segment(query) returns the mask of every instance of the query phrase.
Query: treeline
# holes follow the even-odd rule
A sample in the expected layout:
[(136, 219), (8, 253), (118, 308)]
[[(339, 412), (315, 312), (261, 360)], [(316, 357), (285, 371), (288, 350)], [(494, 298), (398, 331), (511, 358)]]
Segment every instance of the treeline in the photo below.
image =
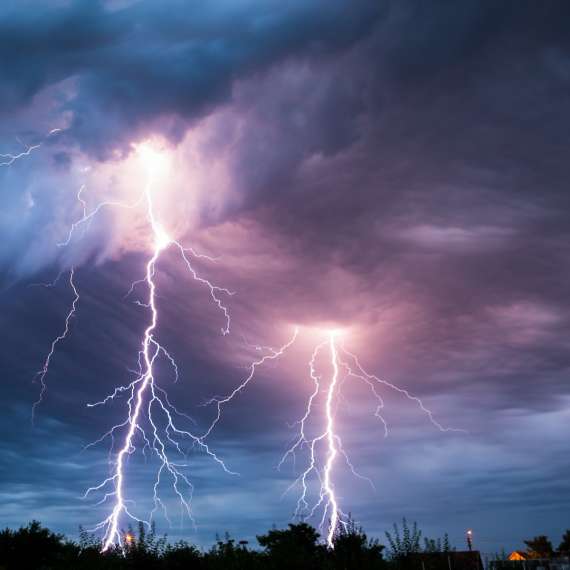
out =
[(218, 540), (211, 549), (203, 551), (185, 541), (170, 544), (165, 536), (158, 537), (153, 530), (147, 532), (141, 523), (136, 534), (131, 529), (126, 532), (123, 548), (115, 548), (102, 553), (100, 541), (82, 530), (79, 542), (67, 540), (63, 535), (52, 532), (35, 521), (16, 531), (8, 529), (0, 532), (0, 570), (233, 570), (335, 570), (356, 569), (369, 570), (386, 569), (387, 564), (383, 556), (384, 547), (377, 540), (368, 538), (364, 531), (351, 521), (346, 528), (340, 528), (334, 539), (334, 549), (328, 549), (319, 540), (319, 535), (313, 527), (305, 523), (291, 524), (284, 530), (274, 529), (256, 537), (260, 548), (253, 548), (245, 541), (237, 542), (228, 536)]
[[(17, 530), (6, 529), (0, 532), (0, 570), (279, 570), (415, 570), (439, 565), (439, 555), (446, 569), (451, 566), (449, 555), (454, 557), (455, 550), (450, 544), (447, 534), (441, 539), (424, 538), (416, 523), (409, 525), (404, 518), (401, 527), (395, 524), (392, 532), (387, 532), (388, 550), (376, 539), (369, 538), (361, 527), (350, 520), (346, 527), (340, 527), (334, 538), (334, 549), (327, 548), (322, 542), (317, 531), (306, 523), (290, 524), (287, 529), (273, 529), (257, 537), (257, 545), (252, 546), (246, 541), (236, 541), (227, 535), (219, 540), (208, 550), (202, 550), (185, 541), (169, 543), (166, 536), (158, 536), (153, 528), (148, 532), (141, 523), (136, 532), (129, 528), (124, 534), (123, 547), (110, 549), (102, 554), (100, 539), (82, 530), (79, 541), (70, 541), (64, 536), (51, 531), (35, 521)], [(525, 541), (528, 558), (546, 558), (570, 555), (570, 530), (567, 530), (556, 550), (546, 536), (539, 536)], [(460, 559), (453, 558), (455, 567), (463, 566)]]

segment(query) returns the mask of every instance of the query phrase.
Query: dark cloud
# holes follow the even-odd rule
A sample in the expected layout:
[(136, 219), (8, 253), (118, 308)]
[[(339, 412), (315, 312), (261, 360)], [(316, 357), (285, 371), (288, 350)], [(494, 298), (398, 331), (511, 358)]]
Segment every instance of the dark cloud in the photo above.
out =
[(300, 2), (259, 4), (250, 2), (205, 6), (197, 2), (175, 1), (160, 5), (150, 2), (138, 2), (119, 10), (110, 11), (100, 2), (76, 2), (60, 7), (41, 7), (30, 16), (27, 6), (13, 5), (4, 9), (0, 23), (0, 60), (3, 69), (1, 101), (4, 112), (28, 102), (43, 87), (68, 78), (74, 78), (74, 94), (66, 107), (74, 113), (69, 135), (79, 141), (82, 147), (98, 153), (106, 153), (136, 139), (162, 119), (167, 123), (164, 128), (169, 136), (180, 138), (188, 122), (230, 98), (233, 81), (263, 70), (275, 63), (291, 58), (325, 57), (346, 48), (369, 32), (381, 12), (376, 3), (364, 0), (350, 6), (342, 2)]

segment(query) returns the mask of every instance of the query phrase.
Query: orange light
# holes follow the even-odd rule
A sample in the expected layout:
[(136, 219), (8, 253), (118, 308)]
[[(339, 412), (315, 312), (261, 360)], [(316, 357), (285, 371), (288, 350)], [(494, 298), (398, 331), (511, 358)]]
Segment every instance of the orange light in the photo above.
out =
[(132, 534), (128, 533), (125, 535), (125, 539), (128, 544), (131, 544), (133, 542), (134, 538)]

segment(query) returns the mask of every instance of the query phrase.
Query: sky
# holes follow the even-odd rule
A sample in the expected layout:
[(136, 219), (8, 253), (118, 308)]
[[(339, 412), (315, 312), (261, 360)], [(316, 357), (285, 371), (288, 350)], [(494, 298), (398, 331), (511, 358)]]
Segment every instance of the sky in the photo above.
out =
[[(156, 267), (158, 323), (156, 334), (179, 364), (178, 383), (166, 361), (157, 364), (156, 379), (180, 411), (195, 418), (197, 433), (208, 426), (216, 410), (206, 402), (234, 390), (265, 346), (282, 347), (298, 325), (298, 341), (281, 357), (259, 367), (250, 386), (225, 408), (207, 443), (237, 475), (228, 474), (199, 449), (188, 450), (186, 473), (194, 485), (192, 508), (195, 526), (183, 514), (165, 480), (163, 494), (172, 524), (156, 513), (157, 531), (209, 546), (223, 532), (255, 542), (255, 534), (292, 522), (299, 489), (289, 490), (304, 462), (277, 465), (291, 443), (313, 385), (308, 371), (311, 352), (331, 328), (342, 330), (342, 341), (368, 371), (418, 396), (448, 431), (439, 431), (413, 401), (382, 388), (387, 438), (369, 391), (354, 376), (343, 381), (335, 423), (354, 466), (373, 486), (338, 461), (333, 481), (340, 505), (378, 538), (405, 515), (432, 538), (448, 532), (453, 544), (462, 549), (466, 529), (473, 528), (475, 546), (485, 553), (520, 547), (524, 538), (547, 533), (556, 545), (567, 526), (570, 502), (568, 436), (570, 417), (569, 182), (570, 7), (567, 2), (324, 0), (259, 1), (7, 0), (0, 7), (0, 366), (3, 393), (0, 420), (0, 525), (15, 527), (34, 519), (75, 537), (80, 524), (89, 529), (109, 514), (109, 507), (83, 492), (106, 478), (116, 450), (108, 439), (88, 447), (126, 416), (125, 397), (102, 407), (87, 407), (130, 381), (149, 316), (143, 283), (126, 297), (132, 282), (142, 278), (153, 247), (152, 229), (137, 202), (149, 172), (139, 145), (149, 145), (168, 160), (168, 167), (154, 187), (157, 216), (172, 238), (212, 258), (192, 258), (199, 275), (236, 294), (222, 295), (231, 315), (231, 334), (223, 335), (224, 318), (202, 283), (192, 280), (176, 251), (164, 251)], [(128, 493), (141, 517), (151, 509), (156, 459), (141, 454), (128, 459)], [(80, 298), (67, 338), (58, 344), (46, 378), (47, 390), (32, 422), (32, 407), (40, 392), (37, 375), (53, 341), (62, 331), (73, 297), (68, 280), (71, 267)], [(70, 236), (73, 222), (111, 201)]]

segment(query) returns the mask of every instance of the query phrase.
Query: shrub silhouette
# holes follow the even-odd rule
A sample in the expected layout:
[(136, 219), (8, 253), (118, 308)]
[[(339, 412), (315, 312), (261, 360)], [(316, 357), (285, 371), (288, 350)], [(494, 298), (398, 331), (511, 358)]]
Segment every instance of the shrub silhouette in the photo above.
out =
[(340, 526), (334, 537), (334, 550), (330, 554), (333, 563), (332, 568), (337, 570), (352, 568), (364, 568), (372, 570), (380, 569), (385, 567), (385, 563), (383, 559), (383, 551), (385, 547), (379, 543), (378, 539), (369, 539), (362, 528), (355, 523), (351, 518), (345, 526)]

